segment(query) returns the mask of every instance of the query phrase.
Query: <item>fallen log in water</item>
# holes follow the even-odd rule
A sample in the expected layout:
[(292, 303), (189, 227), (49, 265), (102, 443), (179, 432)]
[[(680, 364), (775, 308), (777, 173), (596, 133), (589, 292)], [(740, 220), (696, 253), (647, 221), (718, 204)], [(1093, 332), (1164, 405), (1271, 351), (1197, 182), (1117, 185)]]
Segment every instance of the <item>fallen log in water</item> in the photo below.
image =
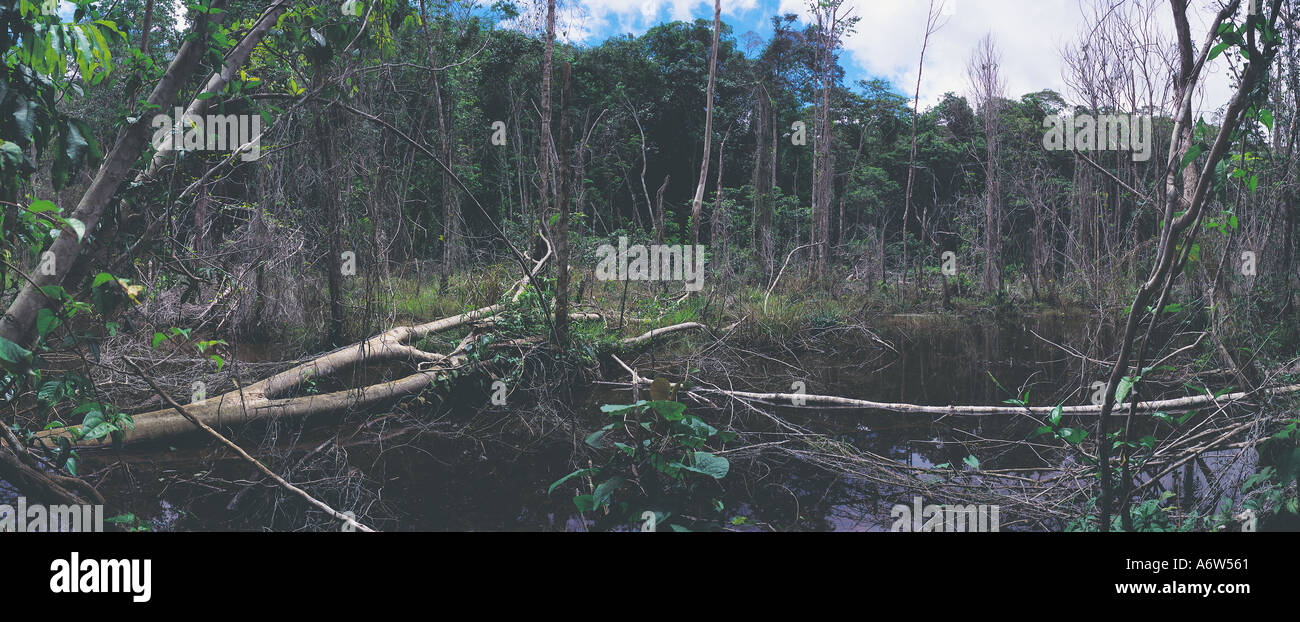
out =
[[(825, 395), (786, 393), (764, 393), (728, 390), (717, 388), (693, 387), (688, 391), (699, 394), (713, 394), (785, 407), (826, 407), (937, 415), (969, 416), (1024, 415), (1046, 416), (1052, 414), (1056, 407), (1048, 406), (1025, 407), (982, 405), (962, 405), (934, 406), (881, 402)], [(1273, 396), (1300, 393), (1300, 384), (1296, 384), (1245, 392), (1237, 392), (1218, 396), (1208, 395), (1142, 402), (1136, 405), (1136, 412), (1184, 412), (1209, 405), (1221, 408), (1257, 395)], [(1062, 415), (1099, 415), (1103, 407), (1098, 405), (1061, 406)], [(652, 381), (637, 375), (635, 383), (648, 386)]]
[[(204, 424), (214, 427), (230, 426), (273, 417), (331, 414), (349, 410), (373, 408), (391, 404), (403, 397), (418, 393), (464, 362), (464, 342), (448, 355), (422, 351), (409, 343), (420, 338), (464, 326), (495, 315), (506, 307), (503, 303), (423, 324), (397, 327), (363, 341), (326, 354), (248, 386), (183, 406), (185, 413)], [(285, 398), (278, 397), (304, 385), (308, 379), (329, 377), (346, 368), (360, 363), (400, 359), (439, 365), (433, 369), (423, 370), (400, 379), (359, 388), (324, 394)], [(159, 439), (192, 432), (196, 429), (193, 422), (169, 408), (133, 415), (133, 429), (123, 431), (123, 442)], [(100, 445), (101, 441), (77, 439), (78, 425), (37, 432), (36, 439), (67, 438), (76, 445), (86, 447)], [(541, 269), (553, 254), (549, 250), (513, 288), (512, 301), (517, 301), (525, 290), (526, 285)]]
[[(469, 325), (487, 329), (494, 325), (492, 318), (507, 307), (503, 304), (498, 304), (419, 325), (397, 327), (358, 343), (341, 348), (247, 386), (197, 402), (181, 406), (183, 413), (167, 408), (133, 415), (134, 428), (123, 432), (123, 443), (161, 439), (195, 432), (195, 420), (213, 428), (228, 427), (276, 417), (299, 417), (378, 408), (391, 405), (403, 398), (419, 394), (435, 382), (448, 378), (451, 371), (464, 369), (468, 362), (466, 339), (449, 354), (426, 352), (409, 344), (423, 337)], [(323, 394), (292, 397), (282, 397), (304, 385), (308, 379), (330, 377), (350, 367), (363, 363), (393, 360), (413, 361), (430, 367), (396, 380)], [(624, 339), (621, 343), (626, 346), (642, 345), (664, 335), (680, 331), (705, 328), (702, 324), (689, 322), (651, 330), (641, 335)], [(102, 446), (103, 440), (77, 440), (78, 425), (38, 432), (35, 438), (49, 440), (64, 436), (79, 447)], [(576, 320), (600, 319), (599, 313), (573, 313), (570, 317)], [(518, 300), (528, 279), (524, 278), (517, 285), (511, 301)], [(549, 252), (532, 268), (531, 277), (539, 271), (550, 256)]]
[[(1010, 415), (1029, 414), (1041, 416), (1050, 415), (1056, 408), (1047, 406), (1027, 407), (967, 405), (929, 406), (898, 403), (888, 403), (839, 397), (807, 394), (772, 393), (758, 393), (697, 388), (698, 392), (722, 394), (737, 398), (769, 402), (783, 401), (792, 406), (797, 398), (805, 405), (818, 405), (921, 414), (971, 416)], [(1239, 392), (1217, 396), (1209, 395), (1143, 402), (1136, 404), (1137, 412), (1184, 412), (1208, 405), (1223, 407), (1249, 398), (1254, 395), (1283, 395), (1300, 393), (1300, 384), (1258, 390), (1253, 392)], [(1099, 415), (1103, 409), (1100, 405), (1061, 406), (1062, 415)]]

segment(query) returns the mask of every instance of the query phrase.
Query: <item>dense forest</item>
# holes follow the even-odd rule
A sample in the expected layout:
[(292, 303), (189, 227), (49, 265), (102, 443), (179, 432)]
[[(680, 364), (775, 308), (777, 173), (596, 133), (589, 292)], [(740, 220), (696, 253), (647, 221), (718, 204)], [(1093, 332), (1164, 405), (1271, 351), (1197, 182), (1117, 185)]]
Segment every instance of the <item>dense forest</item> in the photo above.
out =
[[(961, 15), (929, 0), (920, 23), (867, 23), (854, 0), (812, 0), (797, 13), (771, 15), (761, 33), (727, 23), (719, 0), (708, 14), (582, 45), (560, 36), (582, 9), (554, 0), (234, 0), (0, 1), (5, 76), (0, 88), (1, 344), (5, 404), (0, 442), (0, 503), (21, 495), (50, 502), (105, 504), (113, 526), (129, 530), (954, 530), (953, 508), (984, 530), (1294, 530), (1300, 472), (1297, 194), (1300, 184), (1300, 1), (1079, 0), (1078, 36), (1041, 53), (1060, 57), (1065, 91), (1008, 92), (1003, 48), (991, 33), (960, 59), (925, 53)], [(916, 33), (915, 83), (848, 78), (845, 40), (883, 27)], [(967, 87), (927, 103), (920, 94), (932, 66), (961, 66)], [(1226, 99), (1214, 101), (1211, 80), (1227, 81)]]

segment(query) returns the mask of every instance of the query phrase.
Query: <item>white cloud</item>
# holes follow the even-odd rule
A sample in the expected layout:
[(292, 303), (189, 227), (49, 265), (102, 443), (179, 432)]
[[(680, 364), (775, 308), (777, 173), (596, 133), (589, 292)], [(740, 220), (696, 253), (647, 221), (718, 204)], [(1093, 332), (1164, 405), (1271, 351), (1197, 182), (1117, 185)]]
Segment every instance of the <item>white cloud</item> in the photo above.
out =
[[(990, 33), (1001, 51), (1008, 96), (1016, 98), (1026, 93), (1048, 88), (1069, 95), (1064, 79), (1061, 50), (1075, 39), (1084, 21), (1084, 0), (946, 0), (955, 4), (942, 29), (930, 36), (919, 96), (923, 106), (935, 104), (945, 92), (967, 93), (966, 64), (978, 41)], [(855, 63), (868, 75), (885, 78), (909, 95), (913, 92), (929, 4), (928, 0), (850, 0), (855, 15), (861, 17), (856, 31), (846, 40), (841, 64)], [(1221, 68), (1212, 77), (1202, 101), (1211, 109), (1228, 100), (1229, 86)], [(1203, 8), (1191, 15), (1193, 34), (1198, 49), (1213, 13)], [(781, 0), (781, 10), (798, 11), (802, 3), (797, 0)], [(1157, 12), (1165, 28), (1171, 28), (1172, 19), (1163, 7)]]
[[(1062, 74), (1061, 49), (1075, 38), (1084, 21), (1084, 9), (1092, 0), (945, 0), (954, 6), (943, 28), (932, 36), (927, 50), (920, 97), (923, 106), (932, 105), (949, 91), (964, 95), (967, 90), (966, 63), (978, 40), (991, 33), (1002, 54), (1008, 96), (1015, 98), (1029, 92), (1050, 88), (1069, 96)], [(881, 77), (910, 96), (914, 86), (929, 0), (847, 0), (852, 13), (860, 18), (855, 32), (846, 39), (840, 61), (851, 77)], [(570, 0), (561, 25), (566, 41), (595, 45), (608, 36), (626, 33), (641, 34), (654, 24), (665, 21), (712, 17), (713, 0)], [(723, 0), (723, 17), (733, 24), (738, 35), (752, 29), (764, 36), (770, 35), (766, 17), (780, 13), (797, 13), (806, 23), (809, 16), (807, 0)], [(1210, 85), (1200, 101), (1211, 110), (1226, 101), (1230, 92), (1228, 72), (1222, 67), (1211, 67)], [(1213, 0), (1198, 0), (1191, 16), (1193, 35), (1198, 49), (1214, 11)], [(1171, 20), (1164, 0), (1125, 0), (1158, 2), (1163, 26), (1169, 29)], [(765, 10), (754, 25), (752, 10)], [(743, 23), (736, 20), (744, 13), (748, 21)]]

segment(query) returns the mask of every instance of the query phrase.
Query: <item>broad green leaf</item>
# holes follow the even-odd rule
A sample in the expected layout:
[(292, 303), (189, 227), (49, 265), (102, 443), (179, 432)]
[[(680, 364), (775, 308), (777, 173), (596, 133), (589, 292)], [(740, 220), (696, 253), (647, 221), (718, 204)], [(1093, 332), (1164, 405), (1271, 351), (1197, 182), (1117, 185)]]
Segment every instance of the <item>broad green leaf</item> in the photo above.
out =
[(1084, 440), (1088, 434), (1086, 430), (1071, 428), (1062, 428), (1058, 433), (1062, 439), (1066, 440), (1068, 443), (1077, 445)]
[(1116, 391), (1115, 402), (1119, 404), (1123, 404), (1134, 385), (1141, 380), (1141, 376), (1134, 377), (1126, 376), (1120, 380), (1120, 381)]
[(84, 236), (86, 229), (85, 224), (77, 218), (68, 218), (64, 221), (74, 232), (77, 236), (79, 242), (84, 238)]
[(38, 199), (39, 200), (34, 200), (28, 208), (28, 210), (34, 213), (50, 212), (50, 211), (58, 213), (61, 209), (53, 202), (48, 200)]
[(657, 412), (667, 421), (679, 421), (684, 417), (685, 405), (678, 402), (664, 401), (654, 401), (649, 403), (649, 406)]
[(598, 485), (592, 495), (594, 507), (600, 507), (606, 505), (614, 492), (621, 487), (625, 480), (622, 476), (615, 476)]
[(552, 493), (556, 487), (573, 478), (595, 472), (598, 469), (592, 468), (582, 468), (584, 469), (579, 469), (563, 477), (551, 484), (547, 491), (548, 495)]
[(601, 411), (612, 415), (622, 414), (628, 411), (637, 409), (646, 404), (646, 401), (642, 400), (630, 405), (602, 405), (600, 408)]
[(25, 348), (3, 337), (0, 337), (0, 360), (16, 365), (24, 363), (31, 357), (32, 353)]
[(729, 462), (726, 458), (718, 456), (708, 452), (698, 451), (693, 453), (693, 459), (694, 465), (682, 465), (686, 470), (707, 475), (716, 479), (722, 479), (729, 473)]
[(42, 308), (38, 311), (37, 324), (38, 334), (43, 338), (47, 335), (59, 325), (60, 320), (50, 308)]

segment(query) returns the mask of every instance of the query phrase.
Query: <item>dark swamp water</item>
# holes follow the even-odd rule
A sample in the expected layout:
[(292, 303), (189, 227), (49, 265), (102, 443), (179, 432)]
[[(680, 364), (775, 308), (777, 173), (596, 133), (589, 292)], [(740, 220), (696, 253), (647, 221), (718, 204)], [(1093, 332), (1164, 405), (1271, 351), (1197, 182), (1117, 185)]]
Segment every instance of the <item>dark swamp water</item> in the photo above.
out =
[[(233, 439), (291, 481), (304, 485), (333, 507), (360, 507), (376, 528), (391, 530), (486, 530), (585, 531), (592, 525), (574, 510), (570, 493), (546, 494), (551, 483), (575, 469), (573, 450), (584, 434), (604, 424), (599, 405), (632, 401), (627, 388), (597, 383), (572, 399), (581, 432), (549, 431), (522, 412), (449, 408), (416, 426), (394, 415), (349, 416), (340, 421), (283, 422), (232, 432)], [(724, 362), (725, 378), (705, 364), (699, 377), (726, 388), (787, 393), (795, 381), (804, 382), (808, 393), (928, 405), (999, 404), (1028, 387), (1032, 405), (1088, 404), (1090, 385), (1104, 374), (1099, 367), (1049, 341), (1095, 359), (1108, 358), (1116, 330), (1081, 312), (1047, 312), (1019, 318), (914, 316), (889, 316), (872, 327), (885, 345), (863, 333), (830, 330), (797, 347), (749, 351)], [(303, 502), (280, 495), (247, 464), (201, 437), (82, 453), (82, 469), (119, 511), (132, 512), (156, 530), (299, 530), (306, 523)], [(829, 471), (785, 455), (750, 458), (743, 454), (732, 460), (732, 472), (708, 495), (724, 502), (719, 522), (737, 530), (888, 530), (892, 505), (911, 503), (911, 494)], [(791, 423), (902, 463), (926, 467), (944, 463), (958, 465), (973, 452), (963, 441), (976, 438), (1025, 439), (1036, 424), (1017, 417), (958, 418), (839, 409), (776, 408)], [(985, 468), (1038, 468), (1047, 466), (1033, 450), (1012, 446), (976, 456)], [(658, 370), (676, 379), (690, 362), (661, 356), (628, 361), (645, 374)], [(690, 410), (723, 429), (730, 420), (725, 412), (708, 411)], [(343, 450), (318, 451), (336, 437)], [(330, 525), (317, 514), (310, 529)]]

